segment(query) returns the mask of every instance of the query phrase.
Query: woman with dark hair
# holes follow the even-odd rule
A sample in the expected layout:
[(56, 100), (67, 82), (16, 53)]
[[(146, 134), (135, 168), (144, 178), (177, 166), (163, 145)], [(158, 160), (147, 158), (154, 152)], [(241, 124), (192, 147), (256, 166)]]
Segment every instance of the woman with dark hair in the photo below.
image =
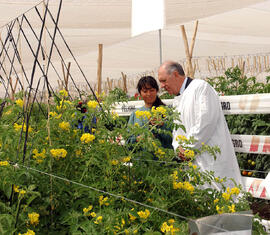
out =
[[(156, 80), (151, 76), (143, 76), (139, 81), (137, 85), (137, 89), (139, 93), (143, 99), (145, 104), (144, 106), (133, 111), (129, 119), (128, 124), (132, 124), (134, 125), (136, 123), (142, 126), (148, 123), (152, 125), (151, 120), (144, 119), (140, 118), (137, 118), (135, 112), (139, 110), (140, 111), (151, 111), (152, 106), (158, 107), (162, 105), (165, 106), (165, 105), (158, 96), (157, 94), (159, 90), (159, 87)], [(158, 138), (160, 140), (162, 147), (167, 148), (173, 148), (172, 145), (172, 139), (171, 135), (162, 133), (153, 133), (157, 139)], [(164, 130), (168, 130), (168, 129), (165, 124), (161, 125), (160, 123), (160, 125), (156, 127)], [(131, 142), (135, 142), (137, 138), (133, 137), (128, 141)]]

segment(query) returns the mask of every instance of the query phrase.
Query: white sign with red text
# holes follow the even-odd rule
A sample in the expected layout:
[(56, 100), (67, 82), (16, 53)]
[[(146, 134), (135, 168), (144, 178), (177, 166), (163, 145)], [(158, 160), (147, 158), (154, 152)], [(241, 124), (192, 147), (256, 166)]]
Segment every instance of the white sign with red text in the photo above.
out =
[[(246, 95), (224, 96), (220, 96), (221, 106), (224, 114), (270, 114), (270, 94), (268, 93), (266, 94), (256, 94)], [(139, 100), (135, 101), (123, 102), (115, 103), (114, 110), (121, 116), (128, 116), (136, 109), (145, 105), (143, 100)], [(172, 106), (173, 99), (164, 99), (163, 101), (167, 106)]]
[(249, 153), (266, 154), (270, 154), (270, 136), (249, 135), (231, 135), (232, 141), (236, 152)]

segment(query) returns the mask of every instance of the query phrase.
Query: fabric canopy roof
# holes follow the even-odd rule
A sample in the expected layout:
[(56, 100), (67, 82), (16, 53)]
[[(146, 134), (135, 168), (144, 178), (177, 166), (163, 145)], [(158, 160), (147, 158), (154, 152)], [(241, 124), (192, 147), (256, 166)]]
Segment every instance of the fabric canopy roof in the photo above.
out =
[[(147, 33), (131, 38), (131, 0), (63, 0), (59, 23), (59, 27), (67, 42), (82, 68), (88, 80), (95, 84), (97, 72), (98, 44), (103, 43), (103, 64), (102, 71), (103, 79), (110, 78), (120, 78), (123, 71), (129, 78), (135, 77), (145, 72), (155, 70), (160, 64), (159, 35), (157, 31)], [(242, 55), (270, 52), (270, 32), (268, 23), (270, 19), (270, 1), (254, 0), (165, 0), (166, 27), (162, 31), (162, 60), (182, 60), (185, 56), (182, 36), (179, 25), (184, 24), (187, 31), (188, 38), (192, 37), (194, 25), (194, 20), (199, 20), (199, 26), (193, 56), (196, 57)], [(28, 10), (26, 15), (38, 36), (42, 24), (35, 11), (32, 7), (39, 3), (38, 8), (43, 15), (44, 9), (43, 5), (40, 1), (28, 0), (0, 0), (0, 11), (1, 39), (5, 40), (7, 23)], [(56, 43), (65, 61), (71, 61), (71, 72), (77, 84), (86, 84), (75, 64), (58, 33)], [(31, 74), (34, 59), (27, 47), (26, 43), (22, 41), (21, 46), (22, 62), (29, 74)], [(29, 40), (36, 49), (38, 45), (28, 25), (23, 22), (23, 28)], [(52, 60), (62, 77), (62, 71), (59, 57), (54, 48)], [(50, 0), (49, 8), (56, 18), (59, 2)], [(48, 55), (51, 42), (48, 36), (43, 37), (42, 45), (47, 48)], [(48, 17), (46, 24), (53, 35), (54, 24)], [(51, 85), (56, 86), (58, 78), (53, 75), (49, 78)], [(194, 75), (201, 76), (206, 75), (198, 73)], [(0, 75), (5, 77), (1, 70)], [(41, 75), (37, 70), (37, 76)], [(14, 30), (19, 27), (15, 25)], [(151, 11), (148, 16), (151, 17)]]

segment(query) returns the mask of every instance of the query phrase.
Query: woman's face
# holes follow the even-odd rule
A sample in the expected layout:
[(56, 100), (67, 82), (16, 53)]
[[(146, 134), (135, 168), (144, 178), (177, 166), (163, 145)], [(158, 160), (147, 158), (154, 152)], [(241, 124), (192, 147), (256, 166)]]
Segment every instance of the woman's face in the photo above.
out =
[(142, 97), (146, 105), (146, 106), (151, 107), (152, 107), (153, 103), (155, 102), (157, 95), (157, 90), (149, 85), (147, 85), (141, 89), (140, 94)]

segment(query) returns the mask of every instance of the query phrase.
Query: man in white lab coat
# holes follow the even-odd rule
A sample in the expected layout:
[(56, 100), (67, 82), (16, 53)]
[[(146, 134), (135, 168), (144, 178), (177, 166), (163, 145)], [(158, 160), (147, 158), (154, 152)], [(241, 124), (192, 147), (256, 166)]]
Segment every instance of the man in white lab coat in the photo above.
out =
[[(233, 178), (237, 184), (242, 184), (240, 171), (227, 125), (221, 106), (219, 98), (213, 87), (203, 80), (199, 79), (191, 79), (186, 77), (181, 65), (172, 61), (165, 61), (160, 67), (158, 73), (158, 78), (162, 88), (166, 89), (168, 93), (176, 95), (173, 104), (177, 111), (180, 113), (182, 122), (186, 129), (185, 133), (181, 128), (173, 131), (173, 146), (175, 150), (179, 147), (176, 137), (179, 135), (183, 135), (188, 138), (192, 136), (198, 141), (191, 147), (200, 148), (202, 142), (210, 146), (218, 146), (222, 153), (217, 155), (216, 161), (209, 153), (204, 153), (196, 157), (194, 161), (194, 164), (198, 165), (202, 171), (214, 171), (216, 177), (222, 177)], [(233, 187), (234, 185), (229, 179), (225, 186)], [(213, 183), (212, 187), (220, 189), (221, 185)], [(184, 157), (180, 150), (179, 157), (183, 159)]]

